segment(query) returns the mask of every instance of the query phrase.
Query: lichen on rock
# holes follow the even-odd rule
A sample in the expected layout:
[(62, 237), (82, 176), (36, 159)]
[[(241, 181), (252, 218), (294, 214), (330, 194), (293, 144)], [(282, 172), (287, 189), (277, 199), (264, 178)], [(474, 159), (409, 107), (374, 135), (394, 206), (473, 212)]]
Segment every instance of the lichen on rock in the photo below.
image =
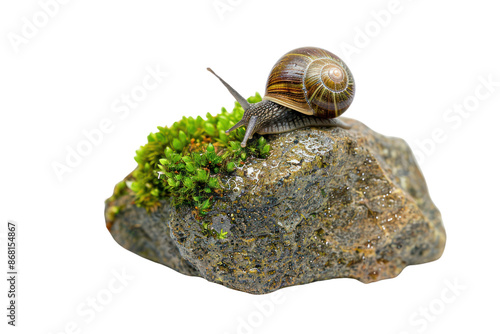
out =
[[(212, 196), (210, 208), (202, 215), (190, 204), (176, 205), (174, 196), (160, 197), (154, 211), (137, 206), (137, 193), (120, 185), (119, 197), (114, 195), (107, 203), (107, 216), (108, 227), (115, 240), (126, 248), (144, 257), (168, 266), (184, 274), (198, 276), (234, 289), (256, 294), (268, 293), (283, 287), (327, 279), (345, 277), (355, 278), (366, 283), (397, 276), (405, 266), (437, 260), (443, 252), (446, 237), (439, 212), (430, 199), (425, 181), (408, 145), (402, 139), (383, 137), (356, 120), (343, 118), (345, 122), (354, 125), (350, 130), (335, 128), (306, 128), (283, 134), (265, 136), (271, 148), (266, 157), (249, 154), (243, 164), (236, 164), (233, 172), (218, 173), (218, 178), (222, 191), (220, 196)], [(134, 180), (133, 173), (127, 180)]]

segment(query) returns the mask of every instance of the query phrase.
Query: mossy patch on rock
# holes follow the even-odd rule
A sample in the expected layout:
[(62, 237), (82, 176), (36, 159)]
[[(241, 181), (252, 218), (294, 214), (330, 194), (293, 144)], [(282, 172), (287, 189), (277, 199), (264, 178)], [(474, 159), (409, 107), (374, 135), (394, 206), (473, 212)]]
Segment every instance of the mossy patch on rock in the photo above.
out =
[[(219, 180), (223, 175), (233, 172), (237, 166), (241, 166), (250, 157), (264, 157), (270, 152), (270, 146), (263, 137), (257, 138), (244, 148), (240, 146), (245, 134), (244, 127), (228, 134), (224, 132), (238, 122), (244, 113), (243, 108), (236, 102), (232, 112), (228, 112), (224, 107), (216, 117), (207, 112), (206, 119), (189, 117), (184, 117), (169, 127), (158, 127), (158, 132), (149, 134), (147, 144), (137, 150), (135, 158), (138, 166), (126, 180), (117, 184), (113, 195), (107, 202), (115, 200), (126, 192), (125, 185), (135, 193), (134, 204), (149, 211), (155, 211), (159, 206), (161, 201), (168, 198), (172, 200), (173, 205), (186, 205), (194, 208), (199, 217), (204, 216), (210, 209), (214, 197), (223, 196), (224, 188)], [(107, 211), (107, 219), (111, 224), (116, 214), (122, 210), (118, 205)], [(207, 232), (224, 239), (227, 233), (220, 231), (216, 232), (205, 225)], [(257, 94), (247, 99), (251, 103), (256, 103), (262, 100), (261, 95)]]

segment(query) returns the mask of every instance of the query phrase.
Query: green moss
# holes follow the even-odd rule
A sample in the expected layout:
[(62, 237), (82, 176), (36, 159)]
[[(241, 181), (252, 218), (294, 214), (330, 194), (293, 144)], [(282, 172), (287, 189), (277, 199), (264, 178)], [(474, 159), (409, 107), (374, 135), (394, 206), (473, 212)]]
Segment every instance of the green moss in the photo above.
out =
[[(127, 186), (135, 193), (135, 204), (148, 210), (154, 210), (160, 205), (160, 201), (168, 197), (172, 198), (174, 205), (190, 205), (194, 207), (199, 216), (205, 215), (210, 209), (214, 196), (222, 196), (224, 191), (220, 179), (221, 175), (233, 172), (237, 166), (241, 166), (249, 156), (253, 156), (263, 158), (270, 152), (270, 146), (263, 137), (252, 139), (244, 149), (240, 145), (244, 137), (245, 127), (240, 128), (228, 134), (224, 132), (238, 122), (242, 117), (244, 111), (237, 102), (231, 113), (224, 108), (216, 117), (207, 112), (206, 120), (199, 116), (195, 119), (191, 117), (184, 117), (170, 127), (158, 127), (159, 131), (148, 136), (148, 143), (137, 150), (135, 159), (139, 165), (132, 174), (133, 180), (127, 182)], [(251, 104), (262, 100), (257, 92), (256, 95), (247, 99)], [(221, 232), (217, 234), (224, 238), (226, 232)]]
[(206, 221), (202, 223), (202, 230), (205, 236), (211, 236), (218, 239), (226, 239), (227, 237), (228, 232), (224, 232), (222, 228), (219, 233), (218, 231), (217, 231), (211, 227), (211, 223), (210, 223)]
[(113, 222), (115, 218), (116, 215), (122, 210), (123, 210), (124, 206), (123, 205), (121, 206), (112, 206), (107, 209), (105, 213), (105, 217), (107, 222)]
[(116, 184), (112, 196), (106, 200), (106, 203), (109, 203), (114, 201), (125, 194), (127, 192), (127, 188), (125, 180), (122, 181)]

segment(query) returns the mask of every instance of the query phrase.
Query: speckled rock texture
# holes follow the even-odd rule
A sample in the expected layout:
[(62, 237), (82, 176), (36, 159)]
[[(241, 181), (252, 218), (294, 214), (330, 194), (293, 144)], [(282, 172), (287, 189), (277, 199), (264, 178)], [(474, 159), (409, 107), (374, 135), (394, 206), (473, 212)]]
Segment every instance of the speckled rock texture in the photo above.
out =
[(166, 201), (159, 210), (150, 214), (132, 204), (133, 196), (129, 193), (107, 204), (107, 208), (113, 205), (122, 205), (123, 209), (108, 225), (111, 234), (119, 244), (137, 254), (170, 267), (184, 274), (198, 276), (234, 289), (254, 294), (268, 293), (284, 287), (333, 278), (349, 277), (368, 283), (397, 276), (408, 265), (424, 263), (438, 259), (443, 252), (446, 238), (439, 211), (430, 199), (425, 181), (408, 145), (401, 139), (381, 136), (356, 120), (342, 118), (354, 126), (349, 130), (334, 128), (306, 128), (283, 134), (267, 136), (272, 148), (269, 158), (251, 160), (221, 181), (231, 189), (226, 196), (216, 201), (212, 210), (202, 221), (209, 221), (214, 229), (228, 231), (227, 239), (217, 239), (203, 233), (201, 224), (189, 207), (173, 207)]

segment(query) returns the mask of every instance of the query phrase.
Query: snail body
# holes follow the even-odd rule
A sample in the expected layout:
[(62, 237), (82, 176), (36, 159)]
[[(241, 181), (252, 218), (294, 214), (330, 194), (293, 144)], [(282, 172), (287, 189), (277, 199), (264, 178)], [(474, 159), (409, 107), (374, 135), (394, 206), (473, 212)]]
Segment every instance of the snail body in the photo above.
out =
[(287, 132), (300, 128), (313, 126), (338, 127), (349, 129), (349, 125), (336, 118), (346, 111), (352, 102), (355, 92), (355, 86), (353, 76), (349, 69), (341, 59), (330, 52), (319, 48), (307, 47), (292, 50), (279, 59), (272, 69), (267, 81), (265, 94), (261, 102), (251, 104), (209, 68), (208, 70), (218, 78), (241, 105), (245, 111), (242, 119), (226, 132), (226, 134), (242, 126), (246, 126), (246, 134), (240, 146), (245, 147), (247, 142), (255, 133), (262, 134), (273, 134)]

